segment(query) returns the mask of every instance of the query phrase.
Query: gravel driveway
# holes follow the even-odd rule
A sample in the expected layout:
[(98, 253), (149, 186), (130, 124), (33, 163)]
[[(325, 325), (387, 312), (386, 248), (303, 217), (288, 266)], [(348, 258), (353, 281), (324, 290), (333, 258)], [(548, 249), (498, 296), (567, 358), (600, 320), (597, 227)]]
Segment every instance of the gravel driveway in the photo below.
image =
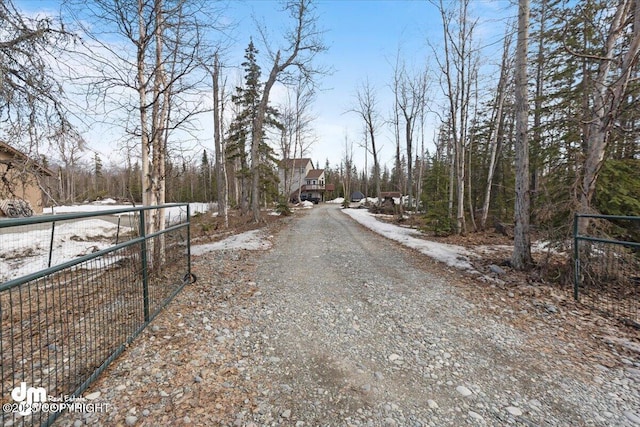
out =
[(631, 419), (639, 409), (638, 377), (624, 383), (609, 372), (592, 371), (573, 366), (564, 357), (566, 343), (551, 341), (549, 353), (529, 345), (527, 335), (492, 318), (485, 317), (475, 305), (455, 295), (446, 274), (435, 275), (420, 266), (426, 262), (424, 257), (367, 231), (350, 220), (334, 206), (320, 205), (280, 234), (273, 250), (258, 262), (257, 285), (262, 291), (244, 350), (252, 355), (250, 374), (260, 380), (258, 410), (241, 418), (258, 424), (331, 425), (445, 426), (476, 425), (633, 425)]
[[(606, 367), (589, 356), (584, 342), (567, 340), (568, 328), (537, 319), (554, 314), (514, 313), (500, 296), (468, 298), (453, 285), (462, 275), (362, 228), (334, 206), (320, 205), (289, 222), (273, 239), (273, 249), (266, 252), (240, 251), (208, 254), (193, 262), (200, 278), (197, 285), (186, 289), (92, 389), (113, 405), (111, 413), (63, 418), (62, 425), (102, 424), (141, 425), (179, 424), (257, 426), (461, 426), (465, 425), (572, 426), (633, 426), (640, 422), (640, 359), (626, 356)], [(208, 277), (201, 272), (213, 266), (222, 273)], [(249, 271), (227, 264), (229, 258), (243, 263)], [(523, 317), (531, 320), (521, 329), (513, 319)], [(178, 409), (188, 401), (187, 410)]]

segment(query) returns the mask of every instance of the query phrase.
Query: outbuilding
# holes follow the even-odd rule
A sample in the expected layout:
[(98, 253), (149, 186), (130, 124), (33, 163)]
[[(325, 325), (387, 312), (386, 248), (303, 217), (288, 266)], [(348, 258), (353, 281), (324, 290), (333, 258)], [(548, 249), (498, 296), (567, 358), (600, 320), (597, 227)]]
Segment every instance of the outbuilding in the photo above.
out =
[[(44, 205), (43, 182), (45, 178), (55, 176), (54, 172), (47, 168), (24, 153), (4, 142), (0, 141), (0, 216), (29, 216), (29, 213), (42, 213)], [(10, 215), (5, 211), (9, 211)]]
[(356, 191), (351, 194), (351, 202), (359, 202), (365, 199), (365, 195), (361, 192), (360, 191)]

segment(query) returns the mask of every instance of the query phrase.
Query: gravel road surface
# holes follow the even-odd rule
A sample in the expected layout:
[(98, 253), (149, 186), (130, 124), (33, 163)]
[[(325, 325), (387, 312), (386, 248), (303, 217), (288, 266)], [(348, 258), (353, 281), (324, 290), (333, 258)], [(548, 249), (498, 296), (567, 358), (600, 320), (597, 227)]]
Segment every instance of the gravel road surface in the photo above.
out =
[[(565, 340), (562, 326), (552, 327), (541, 321), (522, 329), (499, 313), (508, 311), (498, 299), (467, 298), (451, 284), (462, 275), (359, 226), (335, 206), (320, 205), (288, 222), (273, 239), (273, 248), (265, 252), (239, 251), (204, 255), (193, 262), (200, 281), (184, 291), (90, 391), (100, 391), (100, 399), (113, 405), (109, 414), (65, 415), (60, 425), (161, 425), (314, 426), (631, 426), (640, 425), (640, 359), (626, 356), (606, 367), (589, 358), (582, 343)], [(246, 269), (227, 264), (229, 259), (244, 263)], [(204, 272), (213, 266), (218, 273), (208, 276)]]

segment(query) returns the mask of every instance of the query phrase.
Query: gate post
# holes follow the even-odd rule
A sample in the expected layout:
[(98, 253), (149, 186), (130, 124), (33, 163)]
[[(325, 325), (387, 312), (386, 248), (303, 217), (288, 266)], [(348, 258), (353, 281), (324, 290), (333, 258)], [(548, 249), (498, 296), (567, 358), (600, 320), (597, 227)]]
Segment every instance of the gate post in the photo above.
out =
[(149, 322), (150, 317), (149, 308), (149, 277), (148, 270), (147, 247), (146, 228), (145, 217), (147, 210), (143, 209), (140, 212), (140, 217), (139, 224), (141, 237), (143, 237), (141, 244), (141, 255), (142, 273), (143, 295), (144, 319), (145, 322)]

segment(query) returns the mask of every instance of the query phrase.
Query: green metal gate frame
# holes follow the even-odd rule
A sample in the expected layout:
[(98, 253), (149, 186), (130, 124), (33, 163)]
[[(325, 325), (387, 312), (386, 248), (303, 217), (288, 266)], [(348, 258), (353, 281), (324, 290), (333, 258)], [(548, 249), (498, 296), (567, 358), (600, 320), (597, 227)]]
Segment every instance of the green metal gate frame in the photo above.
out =
[[(17, 290), (19, 296), (22, 296), (22, 287), (27, 287), (34, 283), (50, 280), (64, 272), (68, 272), (84, 263), (130, 248), (140, 247), (139, 253), (142, 288), (143, 314), (144, 321), (122, 342), (109, 343), (116, 348), (73, 390), (64, 390), (64, 395), (73, 398), (79, 397), (88, 387), (124, 350), (183, 288), (187, 284), (195, 282), (196, 278), (191, 272), (190, 225), (191, 218), (189, 204), (176, 203), (158, 206), (131, 208), (72, 214), (46, 215), (36, 217), (0, 220), (0, 229), (29, 225), (52, 223), (48, 268), (10, 280), (0, 285), (0, 297)], [(117, 243), (111, 247), (94, 252), (51, 267), (51, 255), (56, 222), (112, 215), (131, 213), (138, 215), (139, 235), (121, 243)], [(149, 293), (152, 279), (152, 272), (149, 267), (148, 250), (149, 241), (159, 238), (163, 239), (173, 233), (186, 232), (186, 262), (184, 274), (171, 292), (158, 305), (152, 306)], [(186, 212), (185, 221), (175, 225), (170, 225), (166, 229), (146, 235), (145, 212), (155, 209), (162, 213), (164, 209), (173, 207), (185, 208)], [(0, 301), (0, 351), (10, 351), (13, 355), (13, 346), (19, 345), (11, 335), (11, 348), (7, 350), (4, 337), (14, 332), (14, 327), (22, 333), (21, 325), (9, 324), (8, 329), (3, 319), (3, 312), (9, 310), (9, 319), (13, 311), (13, 306), (3, 307), (1, 298)], [(6, 372), (4, 366), (0, 363), (3, 385), (3, 404), (7, 392), (5, 379), (11, 375), (12, 387), (16, 386), (16, 373), (12, 371)], [(14, 425), (37, 425), (35, 413), (31, 418), (16, 418), (15, 414), (9, 413)], [(63, 411), (53, 413), (47, 417), (40, 412), (38, 418), (41, 426), (50, 426)], [(2, 412), (0, 419), (5, 425), (7, 413)], [(29, 289), (27, 298), (31, 298), (31, 290)], [(22, 304), (19, 300), (15, 302), (19, 304), (21, 310)], [(23, 339), (22, 334), (17, 334)], [(31, 369), (35, 369), (32, 364)]]
[[(579, 245), (581, 241), (626, 247), (627, 248), (640, 248), (640, 242), (623, 241), (612, 239), (590, 236), (580, 235), (578, 231), (578, 226), (580, 218), (589, 218), (596, 219), (629, 221), (640, 222), (640, 216), (634, 216), (600, 215), (592, 214), (575, 214), (573, 228), (573, 280), (574, 284), (573, 289), (573, 296), (576, 301), (580, 301), (580, 289), (582, 284), (581, 273), (583, 267), (580, 258), (580, 249)], [(639, 319), (624, 319), (631, 321), (635, 326)], [(640, 304), (637, 300), (636, 305)], [(636, 306), (636, 312), (639, 310)], [(638, 294), (640, 297), (640, 290)]]

